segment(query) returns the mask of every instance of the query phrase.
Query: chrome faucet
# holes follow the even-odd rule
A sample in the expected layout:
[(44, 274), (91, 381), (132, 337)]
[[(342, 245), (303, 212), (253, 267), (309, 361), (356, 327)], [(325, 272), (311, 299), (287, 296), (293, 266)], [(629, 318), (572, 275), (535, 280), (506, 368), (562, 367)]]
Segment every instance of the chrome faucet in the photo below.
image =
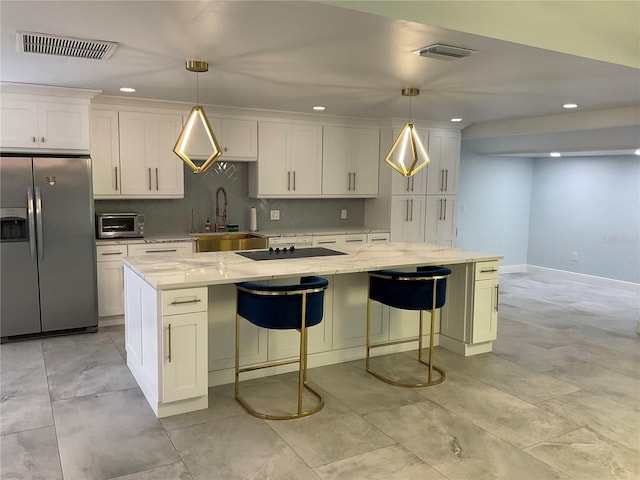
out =
[[(227, 218), (227, 194), (226, 190), (222, 187), (218, 187), (216, 191), (215, 198), (215, 226), (214, 231), (218, 232), (226, 228)], [(222, 192), (224, 200), (224, 207), (222, 217), (219, 212), (219, 193)]]

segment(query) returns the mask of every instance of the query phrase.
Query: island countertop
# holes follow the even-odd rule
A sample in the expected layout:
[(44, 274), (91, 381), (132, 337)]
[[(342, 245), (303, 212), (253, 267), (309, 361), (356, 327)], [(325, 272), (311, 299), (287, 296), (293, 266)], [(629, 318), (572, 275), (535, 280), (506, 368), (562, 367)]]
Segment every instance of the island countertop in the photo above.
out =
[(242, 256), (234, 252), (211, 252), (175, 255), (171, 257), (148, 255), (144, 257), (128, 257), (123, 260), (126, 265), (139, 275), (150, 285), (158, 290), (166, 290), (224, 284), (246, 281), (259, 281), (276, 278), (310, 275), (326, 275), (341, 274), (426, 265), (449, 265), (502, 259), (500, 255), (477, 252), (422, 243), (394, 242), (381, 244), (368, 244), (332, 246), (331, 249), (345, 253), (345, 255), (255, 261)]

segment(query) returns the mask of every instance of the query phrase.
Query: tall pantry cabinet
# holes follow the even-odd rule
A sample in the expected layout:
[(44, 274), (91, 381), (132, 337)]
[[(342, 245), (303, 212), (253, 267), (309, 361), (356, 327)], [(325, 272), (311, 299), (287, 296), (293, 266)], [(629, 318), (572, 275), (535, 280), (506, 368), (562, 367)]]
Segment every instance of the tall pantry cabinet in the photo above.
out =
[(456, 228), (456, 203), (461, 135), (460, 131), (451, 129), (418, 127), (418, 132), (429, 154), (431, 160), (430, 164), (411, 177), (403, 177), (384, 162), (384, 157), (402, 128), (401, 124), (381, 129), (380, 169), (379, 178), (379, 194), (377, 198), (365, 200), (365, 225), (390, 229), (391, 241), (424, 242), (451, 247), (455, 246)]

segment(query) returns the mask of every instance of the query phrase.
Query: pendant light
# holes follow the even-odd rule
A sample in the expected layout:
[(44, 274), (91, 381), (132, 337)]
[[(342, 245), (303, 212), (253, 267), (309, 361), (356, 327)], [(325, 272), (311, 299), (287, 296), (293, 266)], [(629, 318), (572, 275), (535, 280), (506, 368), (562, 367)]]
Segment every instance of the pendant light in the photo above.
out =
[(385, 158), (386, 162), (403, 176), (408, 177), (412, 176), (427, 165), (430, 161), (427, 151), (424, 146), (413, 123), (411, 123), (411, 97), (419, 95), (420, 91), (418, 88), (404, 88), (401, 95), (410, 97), (409, 116), (409, 120), (404, 126)]
[[(205, 61), (190, 60), (186, 62), (186, 69), (191, 72), (196, 72), (196, 104), (192, 109), (188, 117), (178, 138), (173, 150), (195, 174), (202, 173), (206, 171), (222, 153), (220, 146), (217, 140), (203, 108), (198, 103), (198, 73), (208, 72), (208, 63)], [(198, 167), (187, 154), (187, 149), (191, 141), (195, 125), (198, 121), (202, 124), (208, 140), (212, 148), (212, 154)]]

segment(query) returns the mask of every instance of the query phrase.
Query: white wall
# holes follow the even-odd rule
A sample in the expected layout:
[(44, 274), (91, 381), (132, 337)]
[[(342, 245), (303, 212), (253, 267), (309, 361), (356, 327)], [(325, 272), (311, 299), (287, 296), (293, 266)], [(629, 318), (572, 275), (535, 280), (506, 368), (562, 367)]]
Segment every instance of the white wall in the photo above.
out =
[(461, 248), (504, 255), (501, 266), (525, 265), (527, 261), (531, 191), (533, 171), (533, 160), (528, 158), (477, 156), (463, 147), (459, 176), (457, 223), (458, 229), (457, 246)]
[(636, 156), (612, 156), (608, 157), (584, 157), (542, 158), (535, 161), (534, 168), (530, 222), (528, 264), (632, 282), (640, 284), (640, 158)]

